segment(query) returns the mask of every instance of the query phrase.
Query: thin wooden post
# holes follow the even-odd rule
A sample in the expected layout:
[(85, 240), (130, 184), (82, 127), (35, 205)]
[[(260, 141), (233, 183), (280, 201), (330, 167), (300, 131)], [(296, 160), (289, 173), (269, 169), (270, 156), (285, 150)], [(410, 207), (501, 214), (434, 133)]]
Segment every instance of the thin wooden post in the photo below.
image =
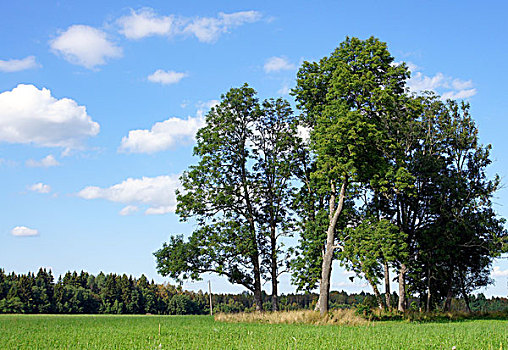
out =
[(211, 282), (210, 279), (208, 283), (209, 289), (209, 296), (210, 310), (210, 314), (212, 317), (213, 313), (212, 296), (211, 289)]

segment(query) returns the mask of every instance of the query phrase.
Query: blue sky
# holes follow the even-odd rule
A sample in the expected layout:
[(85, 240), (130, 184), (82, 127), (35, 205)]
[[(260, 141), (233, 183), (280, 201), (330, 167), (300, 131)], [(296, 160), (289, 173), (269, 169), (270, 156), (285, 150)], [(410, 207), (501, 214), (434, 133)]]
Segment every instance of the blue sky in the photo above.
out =
[[(247, 82), (257, 90), (261, 98), (282, 96), (287, 98), (299, 65), (305, 60), (316, 60), (330, 53), (347, 36), (366, 38), (372, 35), (386, 42), (397, 61), (409, 62), (413, 77), (408, 83), (413, 91), (431, 89), (446, 97), (470, 100), (472, 114), (479, 126), (482, 143), (492, 143), (494, 163), (488, 172), (501, 175), (505, 184), (508, 171), (508, 141), (506, 137), (508, 101), (505, 88), (508, 56), (506, 14), (508, 5), (501, 1), (363, 1), (359, 4), (351, 1), (242, 1), (141, 2), (137, 1), (20, 1), (0, 2), (0, 217), (0, 266), (9, 271), (24, 272), (50, 266), (56, 275), (69, 270), (103, 271), (138, 275), (142, 273), (158, 281), (165, 281), (156, 272), (152, 254), (171, 234), (192, 232), (193, 225), (180, 223), (174, 212), (174, 190), (178, 185), (178, 175), (196, 161), (192, 156), (193, 136), (209, 107), (226, 91)], [(494, 263), (493, 277), (497, 282), (486, 290), (487, 295), (507, 296), (508, 260), (502, 259)], [(365, 287), (361, 282), (351, 283), (344, 271), (334, 268), (331, 288), (357, 291)], [(496, 196), (496, 209), (500, 215), (507, 217), (508, 192), (504, 188)], [(216, 291), (243, 291), (219, 278), (211, 277)], [(281, 292), (294, 292), (286, 275), (281, 282)], [(204, 281), (184, 285), (192, 289), (206, 289)]]

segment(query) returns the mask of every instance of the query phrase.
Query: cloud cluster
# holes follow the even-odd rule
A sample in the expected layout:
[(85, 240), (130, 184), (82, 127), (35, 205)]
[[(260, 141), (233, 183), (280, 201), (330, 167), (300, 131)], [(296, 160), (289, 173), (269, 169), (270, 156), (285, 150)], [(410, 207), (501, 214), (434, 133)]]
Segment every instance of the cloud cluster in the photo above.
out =
[[(17, 143), (25, 144), (32, 143), (38, 146), (77, 148), (85, 138), (97, 135), (100, 128), (99, 124), (93, 121), (86, 111), (85, 106), (79, 106), (74, 100), (67, 98), (57, 99), (51, 95), (51, 91), (45, 88), (39, 89), (33, 85), (20, 84), (12, 90), (0, 93), (0, 142)], [(56, 165), (54, 159), (46, 159), (45, 165)]]
[(411, 78), (407, 81), (407, 85), (412, 92), (432, 91), (440, 94), (442, 100), (453, 99), (465, 99), (474, 96), (477, 92), (471, 80), (467, 80), (467, 81), (447, 76), (440, 72), (437, 73), (433, 76), (428, 76), (419, 71), (417, 66), (411, 63), (407, 63), (408, 67), (411, 71)]
[(11, 231), (11, 234), (15, 236), (35, 236), (39, 234), (38, 230), (29, 228), (24, 226), (16, 226), (18, 227), (14, 227)]
[(159, 16), (151, 8), (145, 8), (137, 11), (131, 10), (130, 14), (119, 19), (117, 23), (120, 27), (120, 33), (127, 38), (136, 40), (155, 35), (171, 37), (178, 36), (195, 36), (199, 41), (210, 43), (214, 42), (223, 34), (228, 32), (232, 29), (247, 23), (252, 23), (260, 20), (262, 16), (258, 11), (242, 11), (228, 14), (224, 13), (219, 13), (217, 17), (198, 17), (192, 18), (171, 16)]
[[(262, 16), (258, 11), (242, 11), (228, 14), (220, 13), (215, 17), (196, 17), (192, 18), (172, 15), (166, 16), (158, 15), (152, 8), (143, 8), (137, 11), (131, 10), (130, 14), (116, 20), (116, 24), (119, 28), (119, 33), (129, 39), (136, 40), (152, 36), (164, 36), (169, 37), (180, 36), (184, 37), (195, 36), (200, 42), (214, 43), (222, 34), (227, 33), (232, 29), (247, 23), (252, 23), (260, 20)], [(92, 69), (105, 64), (108, 59), (121, 57), (123, 53), (121, 48), (111, 41), (105, 31), (86, 25), (73, 25), (60, 32), (57, 37), (49, 42), (50, 46), (55, 53), (62, 56), (71, 63)], [(0, 61), (0, 70), (6, 69), (10, 71), (31, 68), (35, 63), (35, 59), (31, 56), (23, 60)]]
[(170, 176), (144, 177), (136, 179), (129, 178), (122, 182), (106, 188), (102, 188), (95, 186), (89, 186), (81, 190), (78, 194), (79, 197), (86, 199), (97, 199), (101, 198), (114, 202), (129, 204), (120, 211), (120, 215), (128, 215), (138, 210), (138, 205), (144, 205), (149, 207), (145, 210), (145, 214), (163, 214), (176, 211), (176, 199), (175, 190), (180, 187), (179, 175), (172, 175)]
[(84, 25), (74, 25), (69, 27), (66, 31), (60, 33), (60, 35), (50, 42), (50, 46), (56, 53), (60, 54), (68, 61), (73, 64), (80, 65), (92, 69), (99, 65), (105, 64), (108, 58), (117, 58), (122, 56), (122, 49), (110, 41), (107, 37), (106, 33), (98, 29)]
[(42, 167), (46, 168), (60, 165), (61, 164), (57, 161), (53, 155), (49, 155), (45, 157), (38, 161), (36, 160), (30, 159), (26, 161), (26, 166), (31, 167)]
[(28, 187), (29, 190), (43, 194), (46, 194), (51, 192), (51, 187), (48, 185), (40, 182), (32, 185)]
[(268, 73), (276, 72), (284, 70), (291, 70), (296, 69), (296, 66), (288, 61), (288, 59), (284, 57), (271, 57), (265, 62), (264, 67), (263, 67), (265, 72)]
[(0, 71), (5, 72), (15, 72), (34, 68), (39, 67), (34, 56), (28, 56), (27, 58), (21, 59), (0, 60)]
[(149, 75), (147, 79), (152, 82), (157, 83), (159, 83), (165, 85), (173, 84), (177, 83), (185, 77), (188, 75), (186, 73), (171, 71), (165, 71), (158, 69), (160, 70), (156, 70), (153, 74)]

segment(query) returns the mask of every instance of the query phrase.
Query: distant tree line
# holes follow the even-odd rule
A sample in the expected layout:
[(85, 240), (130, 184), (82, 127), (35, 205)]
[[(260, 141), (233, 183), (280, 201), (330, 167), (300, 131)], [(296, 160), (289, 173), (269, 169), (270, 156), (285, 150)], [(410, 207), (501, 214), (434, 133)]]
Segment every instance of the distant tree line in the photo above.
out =
[[(36, 273), (21, 274), (11, 273), (7, 274), (0, 268), (0, 313), (9, 313), (104, 314), (155, 314), (164, 315), (209, 314), (209, 293), (186, 291), (179, 286), (167, 284), (158, 284), (148, 280), (144, 275), (137, 279), (132, 276), (100, 273), (96, 276), (85, 272), (68, 272), (55, 282), (51, 271), (42, 268)], [(212, 294), (214, 312), (234, 313), (239, 312), (247, 312), (255, 310), (254, 294), (247, 292), (237, 294)], [(330, 296), (330, 305), (331, 309), (355, 307), (361, 305), (373, 307), (377, 305), (376, 295), (364, 292), (354, 293), (331, 291)], [(318, 300), (318, 293), (306, 293), (294, 294), (281, 294), (278, 300), (280, 309), (289, 310), (314, 309)], [(482, 294), (470, 296), (470, 305), (473, 311), (508, 311), (508, 298), (496, 298), (488, 299)], [(453, 299), (451, 309), (455, 311), (466, 311), (463, 299)], [(262, 292), (263, 307), (268, 310), (272, 308), (270, 295)], [(421, 305), (420, 300), (411, 300), (411, 307), (417, 310)], [(393, 305), (397, 305), (398, 296), (394, 292), (391, 298)]]

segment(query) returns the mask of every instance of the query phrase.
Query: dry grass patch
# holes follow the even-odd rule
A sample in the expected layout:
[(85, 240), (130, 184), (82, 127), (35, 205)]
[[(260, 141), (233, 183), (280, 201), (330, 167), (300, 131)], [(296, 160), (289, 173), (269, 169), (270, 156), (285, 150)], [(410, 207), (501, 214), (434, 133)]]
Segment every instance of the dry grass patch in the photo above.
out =
[(236, 322), (253, 323), (278, 324), (303, 324), (326, 325), (364, 325), (369, 323), (368, 321), (355, 314), (354, 310), (348, 309), (343, 309), (341, 310), (335, 310), (322, 317), (319, 312), (307, 310), (291, 311), (267, 312), (259, 313), (261, 312), (244, 313), (228, 314), (220, 313), (215, 315), (215, 321), (234, 323)]

